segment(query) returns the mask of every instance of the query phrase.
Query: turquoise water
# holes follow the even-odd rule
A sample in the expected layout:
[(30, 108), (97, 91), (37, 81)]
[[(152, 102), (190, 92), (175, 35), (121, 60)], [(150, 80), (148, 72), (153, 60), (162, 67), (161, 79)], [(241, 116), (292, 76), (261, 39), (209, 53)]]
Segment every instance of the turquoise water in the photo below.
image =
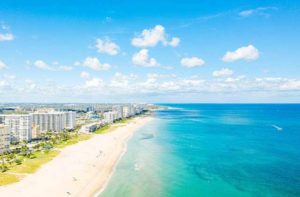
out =
[(128, 150), (118, 164), (116, 170), (103, 193), (100, 197), (178, 197), (245, 196), (295, 197), (300, 195), (300, 105), (211, 105), (189, 104), (177, 105), (166, 105), (174, 108), (173, 109), (155, 112), (154, 121), (146, 125), (135, 134), (128, 144)]

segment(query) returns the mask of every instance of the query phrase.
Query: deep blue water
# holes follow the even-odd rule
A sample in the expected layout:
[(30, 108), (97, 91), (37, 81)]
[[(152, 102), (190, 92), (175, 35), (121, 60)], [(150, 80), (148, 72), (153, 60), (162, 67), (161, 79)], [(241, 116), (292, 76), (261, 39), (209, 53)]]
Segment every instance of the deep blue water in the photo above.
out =
[(195, 196), (284, 196), (300, 196), (300, 105), (294, 104), (287, 105), (283, 104), (164, 104), (172, 108), (155, 112), (153, 121), (138, 131), (129, 142), (127, 152), (119, 163), (107, 187), (101, 196), (142, 196), (149, 197), (164, 196), (168, 197)]

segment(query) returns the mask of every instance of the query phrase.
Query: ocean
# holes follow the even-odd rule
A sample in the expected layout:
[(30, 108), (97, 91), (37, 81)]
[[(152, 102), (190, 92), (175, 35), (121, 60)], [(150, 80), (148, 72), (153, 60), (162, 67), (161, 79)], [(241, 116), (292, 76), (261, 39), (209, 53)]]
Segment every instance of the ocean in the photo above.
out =
[(167, 110), (155, 111), (153, 120), (135, 133), (128, 143), (127, 151), (116, 167), (115, 171), (105, 189), (99, 196), (104, 197), (215, 197), (246, 197), (250, 196), (277, 197), (300, 197), (300, 104), (163, 104), (171, 108)]

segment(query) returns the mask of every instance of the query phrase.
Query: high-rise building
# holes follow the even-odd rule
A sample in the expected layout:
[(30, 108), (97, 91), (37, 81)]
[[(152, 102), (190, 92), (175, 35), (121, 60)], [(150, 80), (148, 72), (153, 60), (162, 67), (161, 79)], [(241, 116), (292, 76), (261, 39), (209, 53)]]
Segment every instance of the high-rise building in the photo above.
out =
[(9, 150), (10, 140), (10, 134), (9, 127), (3, 124), (0, 124), (0, 154)]
[(32, 138), (32, 116), (28, 114), (12, 114), (6, 115), (0, 115), (1, 118), (5, 125), (6, 126), (9, 128), (10, 132), (10, 141), (13, 142), (26, 141), (30, 141)]
[(32, 114), (33, 123), (34, 125), (38, 125), (39, 127), (40, 132), (44, 132), (51, 131), (57, 132), (62, 130), (65, 128), (66, 122), (66, 117), (64, 113), (60, 112), (37, 112)]
[(76, 125), (76, 112), (71, 111), (63, 112), (51, 111), (53, 112), (45, 112), (39, 113), (41, 112), (36, 112), (32, 114), (33, 120), (33, 126), (38, 126), (39, 132), (43, 132), (52, 131), (56, 132), (60, 131), (64, 129), (74, 129)]
[(66, 126), (64, 126), (68, 129), (74, 129), (76, 125), (76, 112), (72, 111), (66, 111), (68, 112), (64, 112), (66, 116)]
[(109, 112), (104, 112), (103, 115), (104, 120), (108, 123), (112, 123), (116, 120), (118, 119), (118, 112), (116, 111), (107, 111)]

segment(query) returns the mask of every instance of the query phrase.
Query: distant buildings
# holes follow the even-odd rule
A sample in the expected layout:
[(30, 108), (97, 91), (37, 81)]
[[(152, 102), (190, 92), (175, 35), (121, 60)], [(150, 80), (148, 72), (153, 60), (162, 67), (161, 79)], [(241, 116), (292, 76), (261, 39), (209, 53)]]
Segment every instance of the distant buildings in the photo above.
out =
[(10, 132), (8, 126), (3, 125), (5, 124), (0, 124), (0, 154), (9, 150), (10, 142)]
[(76, 113), (71, 111), (65, 112), (59, 112), (53, 111), (49, 112), (37, 112), (29, 114), (0, 114), (0, 123), (1, 123), (8, 127), (10, 135), (10, 142), (19, 142), (24, 140), (27, 141), (31, 141), (32, 138), (37, 138), (42, 132), (52, 131), (56, 132), (60, 131), (64, 129), (74, 129), (76, 125)]
[(0, 115), (2, 122), (6, 126), (7, 126), (10, 132), (10, 141), (13, 142), (26, 141), (30, 141), (32, 138), (32, 116), (28, 114), (10, 114), (8, 115)]
[(98, 128), (97, 123), (89, 123), (91, 124), (84, 125), (81, 127), (80, 132), (83, 133), (87, 133), (94, 132), (97, 128), (97, 126)]
[[(147, 106), (143, 104), (68, 104), (22, 104), (22, 105), (3, 107), (0, 111), (5, 114), (0, 114), (0, 154), (9, 149), (9, 144), (22, 141), (30, 141), (35, 138), (37, 138), (43, 133), (49, 131), (58, 132), (66, 129), (71, 130), (75, 129), (76, 124), (83, 125), (79, 131), (85, 133), (93, 132), (97, 129), (105, 125), (110, 124), (118, 120), (131, 117), (142, 112)], [(76, 113), (76, 112), (78, 112), (78, 117)], [(66, 111), (59, 111), (64, 110)]]

